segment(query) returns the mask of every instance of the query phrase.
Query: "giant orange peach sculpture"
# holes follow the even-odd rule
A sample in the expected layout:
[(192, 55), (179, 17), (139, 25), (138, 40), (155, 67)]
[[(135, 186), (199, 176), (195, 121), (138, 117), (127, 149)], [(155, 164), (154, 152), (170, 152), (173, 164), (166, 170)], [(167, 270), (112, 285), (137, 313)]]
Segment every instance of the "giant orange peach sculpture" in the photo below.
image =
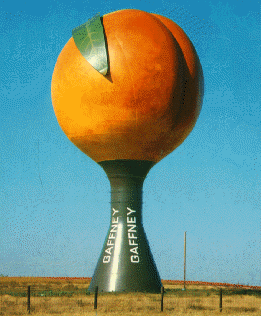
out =
[[(60, 126), (69, 139), (82, 151), (103, 167), (109, 177), (112, 188), (112, 221), (90, 288), (93, 292), (96, 285), (103, 291), (131, 291), (135, 290), (160, 291), (161, 282), (146, 239), (141, 220), (141, 196), (142, 184), (150, 168), (180, 145), (192, 130), (200, 112), (203, 96), (203, 75), (200, 62), (192, 43), (182, 29), (175, 23), (169, 19), (160, 15), (132, 9), (126, 9), (103, 15), (102, 20), (106, 41), (109, 65), (108, 73), (102, 76), (83, 56), (77, 47), (72, 36), (59, 55), (53, 74), (51, 91), (54, 110)], [(127, 230), (131, 224), (133, 231)]]
[(181, 144), (191, 131), (194, 126), (200, 111), (203, 92), (202, 72), (200, 63), (193, 45), (182, 29), (170, 19), (138, 10), (129, 9), (114, 12), (103, 16), (103, 24), (106, 37), (109, 60), (109, 75), (103, 76), (88, 63), (78, 50), (72, 37), (67, 43), (60, 54), (55, 67), (52, 80), (52, 97), (55, 114), (61, 127), (69, 139), (79, 148), (96, 162), (107, 160), (123, 159), (146, 160), (158, 162)]

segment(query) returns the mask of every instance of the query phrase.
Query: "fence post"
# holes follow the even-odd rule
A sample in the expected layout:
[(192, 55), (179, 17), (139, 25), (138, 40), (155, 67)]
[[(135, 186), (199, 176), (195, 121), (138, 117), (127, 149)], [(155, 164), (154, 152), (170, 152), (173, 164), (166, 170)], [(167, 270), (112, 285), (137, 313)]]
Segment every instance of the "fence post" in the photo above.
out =
[(96, 286), (95, 289), (94, 304), (94, 309), (98, 310), (97, 309), (97, 304), (98, 290), (98, 286)]
[(164, 292), (164, 288), (162, 285), (161, 290), (161, 312), (163, 312), (163, 302)]
[(219, 307), (221, 313), (222, 311), (222, 288), (220, 288), (220, 294)]
[(27, 311), (30, 315), (30, 285), (28, 286), (27, 297)]

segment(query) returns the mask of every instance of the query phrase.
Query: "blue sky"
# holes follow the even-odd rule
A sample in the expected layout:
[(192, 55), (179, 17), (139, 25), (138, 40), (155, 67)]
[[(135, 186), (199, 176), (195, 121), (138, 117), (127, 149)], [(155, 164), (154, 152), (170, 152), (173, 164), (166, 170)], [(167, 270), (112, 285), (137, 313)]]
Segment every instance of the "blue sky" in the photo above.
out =
[(134, 8), (165, 15), (180, 25), (194, 43), (203, 67), (205, 82), (205, 94), (201, 114), (193, 131), (181, 146), (155, 166), (148, 175), (144, 185), (143, 219), (146, 232), (160, 275), (162, 279), (183, 279), (183, 232), (187, 230), (187, 279), (206, 281), (261, 285), (261, 183), (260, 179), (261, 101), (261, 64), (260, 1), (207, 1), (181, 1), (135, 0), (130, 2), (122, 1), (74, 1), (64, 0), (35, 2), (31, 1), (4, 1), (0, 2), (0, 70), (1, 92), (0, 96), (1, 162), (0, 274), (12, 276), (92, 276), (109, 226), (110, 216), (110, 193), (109, 182), (103, 170), (70, 142), (59, 127), (53, 111), (50, 91), (52, 74), (58, 55), (71, 36), (72, 29), (85, 22), (99, 12), (103, 14), (126, 8)]

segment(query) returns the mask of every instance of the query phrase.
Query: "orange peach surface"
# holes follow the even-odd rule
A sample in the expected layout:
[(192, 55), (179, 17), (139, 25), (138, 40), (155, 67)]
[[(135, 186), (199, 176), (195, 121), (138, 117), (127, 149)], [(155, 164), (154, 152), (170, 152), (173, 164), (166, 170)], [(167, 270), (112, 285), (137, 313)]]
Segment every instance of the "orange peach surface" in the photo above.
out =
[(181, 144), (194, 127), (201, 107), (203, 92), (203, 77), (200, 63), (195, 50), (189, 39), (180, 27), (170, 20), (161, 16), (134, 9), (127, 9), (104, 15), (103, 23), (107, 44), (109, 64), (109, 73), (105, 76), (96, 71), (82, 55), (76, 46), (73, 37), (68, 41), (59, 56), (53, 73), (52, 84), (52, 98), (54, 110), (58, 121), (62, 129), (70, 140), (80, 149), (96, 162), (107, 160), (124, 159), (159, 161)]

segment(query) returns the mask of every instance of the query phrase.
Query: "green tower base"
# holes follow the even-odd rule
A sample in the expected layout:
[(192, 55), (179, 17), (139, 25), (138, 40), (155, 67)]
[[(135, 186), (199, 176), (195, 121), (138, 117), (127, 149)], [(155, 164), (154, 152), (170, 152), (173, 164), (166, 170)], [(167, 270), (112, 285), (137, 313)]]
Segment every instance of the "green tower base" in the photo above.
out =
[(151, 253), (142, 222), (142, 188), (145, 178), (149, 171), (155, 163), (150, 161), (122, 160), (116, 160), (112, 161), (104, 161), (99, 163), (105, 171), (110, 181), (111, 187), (111, 221), (109, 230), (103, 246), (102, 251), (89, 287), (89, 292), (94, 292), (97, 285), (100, 292), (149, 292), (160, 293), (162, 285), (161, 280)]

